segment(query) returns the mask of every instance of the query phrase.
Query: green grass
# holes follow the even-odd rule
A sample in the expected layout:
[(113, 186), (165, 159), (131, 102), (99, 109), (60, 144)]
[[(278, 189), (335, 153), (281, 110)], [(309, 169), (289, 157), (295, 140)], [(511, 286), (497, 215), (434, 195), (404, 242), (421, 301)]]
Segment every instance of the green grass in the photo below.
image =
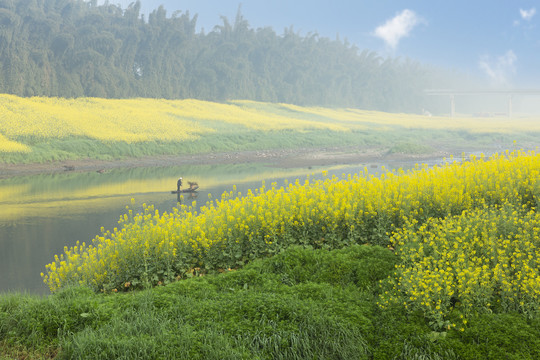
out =
[(54, 295), (43, 297), (20, 294), (3, 294), (0, 298), (0, 358), (57, 359), (152, 359), (160, 358), (201, 359), (487, 359), (534, 359), (540, 357), (540, 323), (515, 314), (495, 314), (472, 317), (466, 331), (432, 332), (422, 314), (406, 312), (402, 307), (392, 307), (383, 311), (376, 304), (381, 292), (387, 291), (380, 282), (393, 272), (397, 259), (395, 253), (381, 247), (356, 245), (344, 249), (328, 251), (297, 247), (290, 248), (275, 256), (255, 261), (240, 270), (194, 278), (147, 290), (123, 293), (97, 294), (86, 288), (68, 288)]
[[(207, 134), (196, 140), (180, 142), (161, 142), (155, 141), (129, 144), (124, 142), (102, 142), (97, 140), (76, 138), (47, 140), (41, 142), (37, 141), (32, 144), (32, 152), (27, 154), (13, 153), (3, 153), (1, 161), (5, 163), (43, 163), (53, 161), (84, 159), (88, 158), (92, 159), (109, 160), (160, 155), (187, 155), (252, 150), (289, 149), (311, 147), (375, 144), (380, 145), (383, 139), (375, 134), (339, 133), (326, 130), (316, 130), (304, 132), (288, 131), (271, 131), (267, 132), (250, 130), (243, 130), (231, 131), (230, 129)], [(23, 143), (28, 143), (23, 139), (17, 139)]]
[[(316, 148), (332, 146), (350, 146), (371, 147), (386, 150), (390, 153), (427, 154), (434, 152), (439, 144), (471, 149), (485, 147), (501, 140), (501, 134), (473, 134), (463, 131), (452, 131), (392, 128), (383, 130), (372, 129), (368, 130), (356, 130), (348, 132), (336, 132), (328, 130), (315, 130), (300, 132), (291, 130), (275, 131), (261, 131), (232, 128), (222, 129), (218, 127), (217, 132), (203, 135), (197, 140), (178, 142), (162, 142), (156, 141), (136, 143), (114, 142), (104, 142), (88, 138), (46, 139), (16, 139), (31, 146), (32, 152), (27, 154), (17, 153), (3, 153), (0, 162), (15, 164), (44, 163), (54, 161), (89, 159), (109, 160), (164, 155), (187, 155), (250, 150), (261, 150), (307, 148)], [(510, 143), (516, 139), (520, 144), (535, 141), (533, 135), (517, 134), (506, 142)]]

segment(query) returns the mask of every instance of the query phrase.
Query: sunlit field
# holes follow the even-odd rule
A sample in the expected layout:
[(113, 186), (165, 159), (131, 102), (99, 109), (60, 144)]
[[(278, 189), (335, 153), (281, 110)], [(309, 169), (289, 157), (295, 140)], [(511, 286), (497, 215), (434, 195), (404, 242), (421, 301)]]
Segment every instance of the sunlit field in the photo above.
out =
[(540, 122), (530, 118), (451, 118), (377, 112), (354, 109), (335, 109), (242, 101), (219, 103), (195, 100), (121, 99), (78, 98), (74, 99), (33, 97), (23, 98), (11, 95), (0, 95), (0, 153), (2, 162), (15, 163), (45, 162), (56, 160), (93, 158), (110, 159), (165, 154), (185, 154), (272, 148), (290, 148), (302, 146), (357, 145), (389, 146), (399, 141), (421, 141), (436, 138), (442, 141), (471, 141), (470, 137), (487, 136), (487, 141), (505, 139), (510, 140), (540, 132)]
[(0, 135), (0, 152), (3, 153), (27, 153), (31, 151), (30, 147), (24, 144), (11, 140), (8, 139), (1, 134)]

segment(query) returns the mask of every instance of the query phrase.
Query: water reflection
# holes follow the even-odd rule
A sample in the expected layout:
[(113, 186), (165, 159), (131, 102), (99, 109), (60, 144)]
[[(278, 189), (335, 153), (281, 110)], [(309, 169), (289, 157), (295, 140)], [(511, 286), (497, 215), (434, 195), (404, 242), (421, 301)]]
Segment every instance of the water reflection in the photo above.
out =
[[(231, 191), (234, 186), (243, 193), (260, 187), (263, 179), (267, 185), (275, 181), (280, 187), (286, 179), (290, 181), (307, 177), (320, 178), (323, 170), (328, 170), (329, 176), (355, 173), (363, 171), (365, 165), (328, 167), (322, 168), (284, 169), (266, 166), (262, 164), (238, 164), (234, 165), (211, 165), (172, 167), (119, 169), (101, 173), (64, 173), (10, 178), (0, 180), (0, 274), (0, 291), (14, 290), (44, 293), (48, 292), (39, 275), (56, 254), (62, 253), (64, 246), (72, 246), (78, 241), (89, 243), (100, 232), (100, 228), (111, 229), (115, 227), (120, 216), (124, 214), (127, 206), (131, 206), (131, 198), (135, 199), (135, 211), (141, 208), (143, 203), (152, 204), (160, 211), (170, 211), (181, 199), (189, 206), (196, 200), (196, 209), (207, 202), (209, 193), (214, 198), (219, 198), (223, 192)], [(197, 193), (185, 194), (180, 198), (170, 192), (176, 189), (176, 181), (180, 175), (187, 181), (195, 181), (201, 186)], [(370, 171), (376, 171), (381, 168), (368, 166)]]

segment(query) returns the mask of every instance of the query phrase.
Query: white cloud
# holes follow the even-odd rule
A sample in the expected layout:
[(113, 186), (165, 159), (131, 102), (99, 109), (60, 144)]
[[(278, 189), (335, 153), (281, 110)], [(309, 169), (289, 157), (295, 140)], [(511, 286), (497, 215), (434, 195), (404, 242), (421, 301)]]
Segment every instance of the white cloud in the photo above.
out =
[(504, 55), (498, 57), (494, 60), (489, 56), (482, 56), (479, 62), (479, 66), (486, 74), (491, 80), (494, 85), (508, 85), (510, 78), (516, 71), (515, 64), (517, 60), (517, 56), (512, 50), (508, 50)]
[(374, 35), (384, 40), (392, 49), (396, 48), (401, 39), (408, 36), (414, 27), (422, 21), (420, 17), (415, 12), (408, 9), (405, 9), (394, 17), (386, 21), (386, 23), (376, 28), (374, 32)]
[(536, 13), (536, 9), (534, 7), (528, 10), (524, 10), (520, 8), (519, 11), (522, 18), (523, 19), (529, 22)]

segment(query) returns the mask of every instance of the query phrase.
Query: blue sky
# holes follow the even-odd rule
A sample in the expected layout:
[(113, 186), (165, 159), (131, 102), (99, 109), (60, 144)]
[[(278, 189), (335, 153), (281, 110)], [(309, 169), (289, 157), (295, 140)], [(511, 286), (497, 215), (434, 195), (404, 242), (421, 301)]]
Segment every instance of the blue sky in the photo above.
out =
[[(160, 5), (164, 6), (169, 17), (176, 10), (189, 11), (191, 15), (198, 14), (198, 31), (203, 27), (207, 34), (216, 25), (221, 24), (220, 16), (225, 16), (233, 22), (240, 3), (242, 14), (252, 28), (271, 27), (279, 34), (292, 25), (302, 36), (312, 32), (335, 40), (337, 34), (357, 46), (360, 50), (367, 49), (375, 51), (384, 56), (410, 58), (426, 64), (461, 70), (485, 78), (495, 87), (540, 88), (540, 1), (500, 0), (456, 0), (452, 1), (402, 0), (358, 0), (354, 1), (288, 0), (141, 0), (142, 12), (147, 14)], [(111, 3), (119, 4), (125, 8), (132, 0), (110, 0)]]

